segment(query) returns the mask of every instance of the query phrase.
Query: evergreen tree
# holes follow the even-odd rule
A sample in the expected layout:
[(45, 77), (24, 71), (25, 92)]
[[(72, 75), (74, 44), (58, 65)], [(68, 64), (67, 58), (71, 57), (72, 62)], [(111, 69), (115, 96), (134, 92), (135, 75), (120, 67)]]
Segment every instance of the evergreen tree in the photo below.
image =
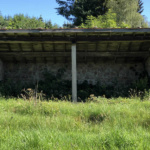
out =
[(38, 20), (43, 22), (43, 19), (41, 14)]
[(56, 8), (58, 13), (59, 14), (63, 16), (70, 21), (73, 21), (74, 23), (74, 25), (80, 25), (81, 23), (85, 23), (87, 16), (91, 16), (97, 17), (97, 16), (105, 14), (107, 11), (106, 5), (107, 1), (108, 0), (56, 0), (56, 2), (60, 5), (58, 6), (60, 7)]
[(46, 29), (50, 29), (54, 27), (53, 26), (50, 20), (45, 22), (45, 27)]
[[(125, 12), (125, 11), (130, 9), (132, 5), (132, 9), (133, 8), (135, 12), (142, 13), (144, 9), (143, 8), (143, 4), (142, 0), (125, 0), (124, 2), (121, 0), (56, 0), (56, 1), (59, 5), (59, 7), (55, 9), (57, 9), (58, 14), (64, 16), (67, 20), (72, 21), (73, 21), (74, 25), (80, 25), (81, 23), (85, 23), (87, 16), (92, 16), (97, 17), (100, 15), (104, 15), (108, 10), (108, 8), (112, 9), (118, 9), (119, 6), (121, 10)], [(108, 5), (111, 6), (111, 7), (107, 7), (109, 2), (109, 4), (115, 3), (116, 4), (117, 7), (116, 8), (114, 5)], [(136, 11), (135, 11), (134, 7), (135, 8), (136, 6)], [(127, 8), (128, 7), (130, 8)]]
[(142, 13), (144, 10), (143, 4), (142, 0), (138, 0), (138, 4), (139, 6), (137, 11), (140, 13)]

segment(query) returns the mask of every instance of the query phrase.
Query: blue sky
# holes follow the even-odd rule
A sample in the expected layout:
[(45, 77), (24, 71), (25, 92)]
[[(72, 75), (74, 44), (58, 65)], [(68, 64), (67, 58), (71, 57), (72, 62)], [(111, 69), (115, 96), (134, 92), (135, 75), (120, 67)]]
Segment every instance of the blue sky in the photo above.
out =
[[(32, 16), (39, 17), (41, 14), (44, 20), (51, 20), (53, 24), (56, 23), (60, 25), (61, 26), (64, 22), (65, 20), (67, 23), (67, 20), (63, 17), (59, 15), (58, 16), (55, 8), (58, 7), (56, 0), (1, 0), (0, 5), (0, 10), (3, 16), (11, 15), (12, 17), (14, 14), (18, 14), (21, 13), (27, 15), (29, 15), (31, 18)], [(142, 0), (144, 4), (144, 12), (141, 14), (146, 16), (149, 22), (150, 22), (150, 0)]]

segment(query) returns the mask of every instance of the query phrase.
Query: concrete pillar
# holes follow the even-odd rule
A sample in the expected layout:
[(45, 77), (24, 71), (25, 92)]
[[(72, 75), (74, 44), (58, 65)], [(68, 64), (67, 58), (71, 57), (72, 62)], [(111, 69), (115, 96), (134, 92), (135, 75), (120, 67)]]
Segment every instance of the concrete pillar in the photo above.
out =
[(3, 73), (4, 75), (3, 64), (3, 63), (1, 59), (0, 60), (0, 81), (2, 81), (4, 76)]
[(77, 70), (76, 55), (76, 44), (72, 44), (72, 100), (73, 102), (77, 102)]

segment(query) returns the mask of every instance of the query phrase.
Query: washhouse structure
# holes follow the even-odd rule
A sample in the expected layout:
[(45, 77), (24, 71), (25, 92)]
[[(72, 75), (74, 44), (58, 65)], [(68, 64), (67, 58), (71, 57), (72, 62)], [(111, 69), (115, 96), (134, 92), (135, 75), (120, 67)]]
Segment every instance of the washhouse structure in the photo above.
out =
[(78, 101), (77, 100), (77, 82), (81, 83), (85, 80), (87, 80), (89, 84), (94, 84), (98, 81), (105, 85), (113, 84), (115, 80), (121, 84), (128, 84), (138, 79), (138, 78), (145, 70), (150, 76), (150, 29), (136, 28), (138, 29), (131, 29), (125, 28), (127, 29), (54, 29), (16, 30), (0, 30), (0, 80), (9, 78), (17, 82), (17, 80), (28, 81), (35, 81), (40, 79), (43, 71), (46, 69), (50, 71), (55, 72), (61, 68), (65, 68), (66, 71), (63, 78), (68, 80), (72, 80), (72, 97), (74, 102)]

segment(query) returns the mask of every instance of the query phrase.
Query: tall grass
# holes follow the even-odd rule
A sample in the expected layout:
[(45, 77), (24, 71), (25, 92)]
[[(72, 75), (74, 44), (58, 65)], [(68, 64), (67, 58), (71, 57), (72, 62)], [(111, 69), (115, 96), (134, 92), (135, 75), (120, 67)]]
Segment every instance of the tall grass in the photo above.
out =
[(86, 150), (119, 149), (117, 150), (124, 149), (150, 150), (150, 101), (141, 101), (133, 99), (125, 99), (117, 98), (119, 99), (111, 100), (99, 99), (99, 103), (81, 103), (75, 104), (68, 102), (42, 102), (35, 104), (36, 103), (20, 100), (15, 100), (11, 99), (7, 100), (1, 99), (0, 102), (0, 150), (52, 150), (50, 149), (66, 150), (75, 149)]

